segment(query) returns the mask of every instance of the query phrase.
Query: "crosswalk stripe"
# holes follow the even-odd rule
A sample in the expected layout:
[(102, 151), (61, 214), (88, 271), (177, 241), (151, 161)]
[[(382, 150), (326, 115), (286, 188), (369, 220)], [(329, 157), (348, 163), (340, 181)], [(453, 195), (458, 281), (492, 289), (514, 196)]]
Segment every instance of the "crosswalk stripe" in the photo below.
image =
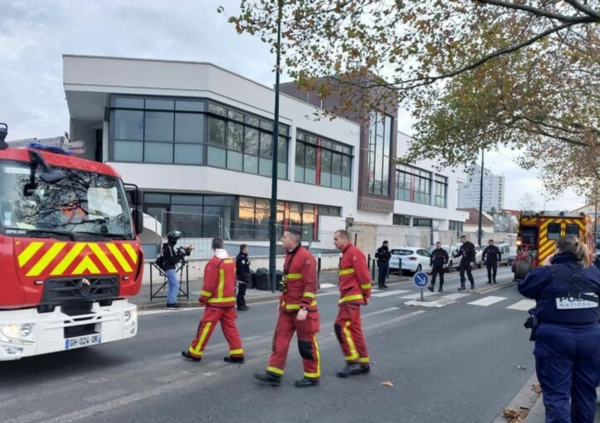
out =
[(443, 298), (453, 300), (457, 300), (471, 295), (473, 294), (463, 293), (453, 293), (455, 294), (443, 295)]
[(488, 306), (507, 299), (506, 297), (489, 296), (485, 298), (483, 298), (469, 303), (467, 303), (471, 305), (484, 306)]
[[(417, 299), (421, 297), (421, 294), (419, 293), (415, 294), (413, 294), (405, 296), (399, 297), (401, 299)], [(423, 294), (424, 297), (428, 297), (433, 295), (437, 295), (439, 293), (425, 292)]]
[(395, 290), (393, 291), (389, 291), (381, 292), (374, 294), (370, 295), (373, 297), (384, 297), (391, 296), (408, 292), (411, 292), (408, 290)]
[(506, 307), (508, 309), (526, 311), (536, 306), (536, 301), (527, 299), (526, 300), (522, 300), (510, 306)]

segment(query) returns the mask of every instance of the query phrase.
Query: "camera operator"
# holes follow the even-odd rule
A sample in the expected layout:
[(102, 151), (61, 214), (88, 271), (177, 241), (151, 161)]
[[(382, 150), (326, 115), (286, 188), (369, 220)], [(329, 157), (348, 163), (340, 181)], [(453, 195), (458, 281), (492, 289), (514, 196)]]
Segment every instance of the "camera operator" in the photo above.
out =
[(168, 285), (166, 309), (169, 310), (177, 310), (180, 308), (178, 302), (179, 282), (176, 271), (177, 263), (184, 261), (185, 249), (179, 248), (175, 250), (175, 246), (182, 235), (182, 233), (178, 231), (172, 231), (167, 234), (167, 242), (163, 244), (162, 251), (163, 260), (162, 263), (162, 268), (168, 280)]

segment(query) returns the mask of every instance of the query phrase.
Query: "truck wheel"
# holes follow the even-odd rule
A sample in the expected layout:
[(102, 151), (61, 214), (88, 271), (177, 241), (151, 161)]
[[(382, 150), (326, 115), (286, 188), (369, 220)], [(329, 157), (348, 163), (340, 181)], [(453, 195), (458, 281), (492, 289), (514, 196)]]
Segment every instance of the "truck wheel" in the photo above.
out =
[(525, 279), (525, 278), (531, 269), (531, 266), (529, 262), (521, 260), (520, 260), (516, 263), (515, 272), (515, 279), (517, 280), (521, 280)]

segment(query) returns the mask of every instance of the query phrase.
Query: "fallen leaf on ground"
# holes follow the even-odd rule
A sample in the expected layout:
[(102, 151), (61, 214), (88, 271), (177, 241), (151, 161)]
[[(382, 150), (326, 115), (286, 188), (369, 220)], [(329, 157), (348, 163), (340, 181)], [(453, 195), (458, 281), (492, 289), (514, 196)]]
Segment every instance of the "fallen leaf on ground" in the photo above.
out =
[(527, 411), (520, 411), (513, 409), (504, 409), (503, 415), (505, 419), (506, 419), (508, 423), (523, 423), (529, 412)]
[(535, 393), (540, 394), (542, 393), (540, 384), (533, 384), (532, 387), (532, 389)]
[(383, 386), (392, 387), (395, 385), (390, 381), (385, 381), (380, 384)]
[(527, 370), (527, 368), (522, 366), (517, 366), (517, 369), (522, 370)]

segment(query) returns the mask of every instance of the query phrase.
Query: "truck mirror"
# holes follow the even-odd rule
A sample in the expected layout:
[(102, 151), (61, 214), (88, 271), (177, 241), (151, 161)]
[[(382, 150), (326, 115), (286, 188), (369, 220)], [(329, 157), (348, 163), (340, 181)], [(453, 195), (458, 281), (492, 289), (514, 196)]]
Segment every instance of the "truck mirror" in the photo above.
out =
[(134, 209), (132, 212), (132, 218), (135, 226), (135, 230), (137, 235), (143, 233), (144, 229), (144, 215), (142, 211), (138, 209)]
[(50, 170), (52, 171), (42, 173), (39, 178), (44, 182), (50, 184), (55, 184), (59, 182), (65, 178), (66, 176), (64, 173), (58, 170)]
[(129, 202), (132, 205), (138, 207), (143, 205), (143, 190), (139, 189), (137, 187), (133, 189), (129, 189), (126, 191), (128, 196)]

